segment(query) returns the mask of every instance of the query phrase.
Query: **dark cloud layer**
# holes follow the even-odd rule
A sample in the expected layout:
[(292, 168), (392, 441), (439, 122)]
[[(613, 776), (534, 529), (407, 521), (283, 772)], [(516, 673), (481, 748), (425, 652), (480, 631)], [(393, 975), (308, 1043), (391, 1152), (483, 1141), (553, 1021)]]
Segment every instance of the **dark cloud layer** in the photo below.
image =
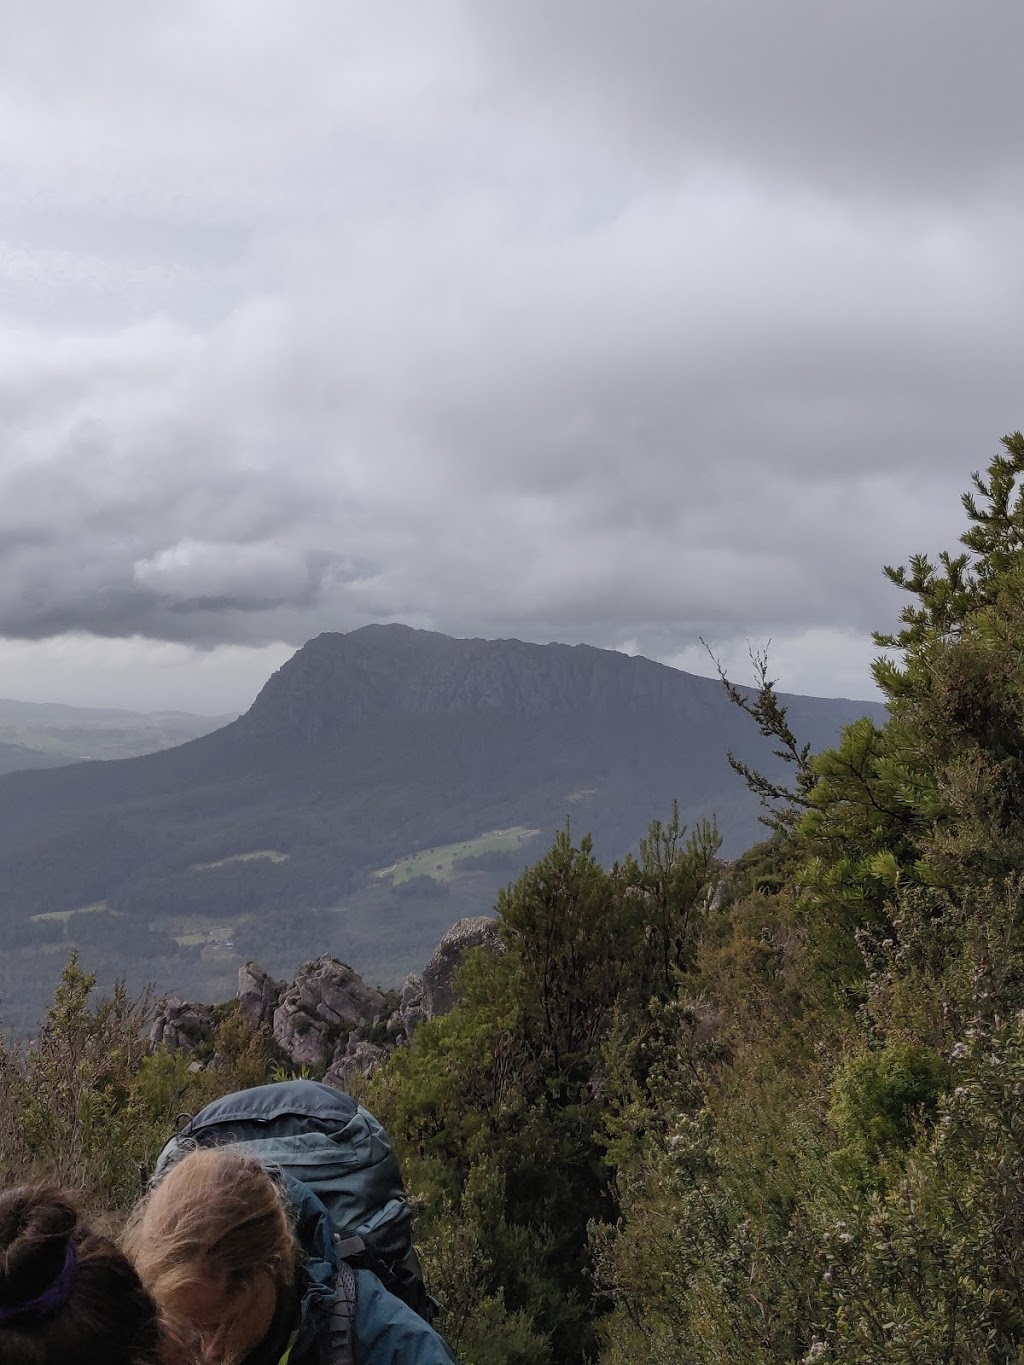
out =
[(1016, 193), (1024, 153), (1018, 133), (1018, 57), (1024, 38), (1024, 11), (1011, 0), (996, 0), (980, 9), (952, 0), (844, 0), (826, 5), (817, 0), (720, 0), (708, 5), (673, 4), (668, 0), (556, 0), (500, 0), (469, 8), (494, 60), (578, 119), (597, 113), (610, 136), (625, 140), (633, 152), (742, 166), (766, 180), (778, 176), (833, 189), (872, 189), (884, 195), (951, 199), (964, 192)]
[(823, 6), (804, 0), (683, 7), (661, 0), (494, 4), (397, 5), (385, 16), (348, 3), (187, 3), (151, 25), (135, 6), (99, 0), (86, 24), (69, 0), (42, 0), (11, 15), (0, 71), (0, 636), (37, 641), (70, 634), (254, 648), (389, 618), (460, 633), (591, 640), (693, 664), (700, 633), (729, 650), (774, 635), (791, 683), (838, 691), (867, 687), (868, 632), (898, 609), (880, 564), (956, 539), (959, 489), (1021, 417), (1019, 320), (1024, 284), (1014, 68), (1024, 12), (1000, 3), (979, 14), (952, 2)]

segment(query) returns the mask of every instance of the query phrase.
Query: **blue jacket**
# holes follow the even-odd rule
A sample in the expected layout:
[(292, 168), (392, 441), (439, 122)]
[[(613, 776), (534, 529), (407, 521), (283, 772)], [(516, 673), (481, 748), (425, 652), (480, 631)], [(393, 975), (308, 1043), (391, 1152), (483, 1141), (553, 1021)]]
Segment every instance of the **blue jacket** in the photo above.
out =
[[(371, 1271), (357, 1268), (354, 1330), (356, 1365), (456, 1365), (455, 1359), (440, 1335), (401, 1300), (389, 1292)], [(297, 1181), (286, 1179), (299, 1245), (306, 1258), (302, 1273), (302, 1293), (289, 1365), (331, 1365), (320, 1358), (325, 1324), (334, 1302), (334, 1289), (338, 1267), (328, 1212), (314, 1193)]]

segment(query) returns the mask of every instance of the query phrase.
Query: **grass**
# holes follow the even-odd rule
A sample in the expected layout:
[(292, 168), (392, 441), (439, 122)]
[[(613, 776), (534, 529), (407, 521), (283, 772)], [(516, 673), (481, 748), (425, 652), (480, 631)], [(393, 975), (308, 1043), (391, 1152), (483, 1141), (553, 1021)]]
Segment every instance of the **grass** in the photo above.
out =
[[(40, 913), (30, 916), (30, 920), (34, 922), (53, 922), (60, 921), (66, 925), (71, 914), (103, 912), (111, 910), (106, 900), (96, 902), (70, 910)], [(110, 911), (115, 915), (120, 912)]]
[(449, 881), (456, 875), (458, 862), (487, 853), (518, 850), (541, 831), (524, 827), (512, 827), (507, 829), (489, 831), (469, 840), (426, 849), (398, 860), (389, 867), (375, 871), (372, 875), (380, 879), (390, 879), (393, 884), (397, 885), (419, 876), (428, 876), (437, 881)]
[(236, 925), (221, 920), (211, 924), (197, 923), (194, 919), (191, 923), (181, 924), (179, 933), (173, 934), (176, 943), (182, 947), (200, 946), (205, 947), (220, 947), (232, 940)]
[(280, 863), (288, 860), (289, 854), (274, 850), (266, 849), (261, 849), (229, 856), (216, 861), (199, 863), (191, 865), (190, 870), (195, 871), (213, 870), (235, 862), (244, 862), (265, 859), (273, 863)]

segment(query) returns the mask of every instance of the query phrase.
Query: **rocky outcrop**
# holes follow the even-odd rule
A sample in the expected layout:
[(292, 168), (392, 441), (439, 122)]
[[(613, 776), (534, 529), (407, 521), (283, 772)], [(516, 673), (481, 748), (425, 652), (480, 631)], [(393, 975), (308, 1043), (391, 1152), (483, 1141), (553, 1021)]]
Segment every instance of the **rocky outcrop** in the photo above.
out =
[(350, 966), (325, 955), (301, 969), (292, 985), (285, 990), (273, 1014), (273, 1037), (295, 1066), (315, 1065), (332, 1056), (340, 1042), (347, 1039), (358, 1026), (375, 1022), (380, 1017), (385, 1005), (384, 996), (366, 984)]
[(149, 1035), (151, 1047), (162, 1046), (173, 1052), (185, 1049), (192, 1049), (212, 1041), (215, 1028), (212, 1012), (205, 1006), (183, 1001), (176, 997), (168, 997), (160, 1002)]
[(369, 1079), (379, 1064), (389, 1055), (388, 1049), (363, 1039), (357, 1040), (350, 1039), (345, 1051), (337, 1054), (324, 1075), (325, 1083), (348, 1091), (354, 1078), (359, 1077)]
[(457, 986), (458, 973), (469, 951), (482, 947), (496, 952), (501, 950), (497, 921), (487, 915), (461, 919), (447, 931), (422, 973), (415, 973), (406, 978), (398, 1014), (402, 1034), (409, 1039), (420, 1023), (448, 1012), (460, 999)]
[(401, 1011), (421, 1004), (423, 993), (423, 978), (421, 973), (410, 973), (405, 980), (401, 996)]
[(457, 988), (457, 974), (470, 950), (483, 947), (495, 951), (500, 951), (497, 920), (486, 915), (461, 919), (446, 932), (422, 974), (422, 988), (421, 1007), (429, 1019), (447, 1013), (460, 999)]
[[(239, 1012), (252, 1032), (268, 1026), (285, 1057), (295, 1067), (327, 1068), (325, 1080), (346, 1089), (355, 1077), (368, 1077), (394, 1047), (409, 1042), (418, 1024), (447, 1012), (459, 999), (457, 976), (469, 950), (481, 947), (501, 951), (496, 919), (480, 916), (461, 920), (448, 930), (423, 972), (408, 976), (397, 1008), (385, 1019), (386, 997), (366, 983), (352, 967), (326, 954), (303, 966), (291, 984), (276, 980), (258, 964), (248, 961), (239, 971), (237, 998)], [(150, 1032), (151, 1047), (165, 1046), (171, 1051), (203, 1049), (204, 1056), (211, 1052), (216, 1028), (213, 1010), (172, 996), (162, 1001)], [(216, 1055), (208, 1065), (217, 1066)]]
[(418, 1025), (426, 1021), (428, 1016), (423, 1008), (423, 979), (421, 973), (412, 973), (407, 976), (403, 986), (399, 1008), (389, 1019), (389, 1030), (399, 1042), (407, 1042)]
[(265, 1025), (272, 1024), (275, 1012), (287, 988), (287, 983), (275, 980), (267, 971), (254, 962), (248, 961), (239, 970), (237, 998), (241, 1015), (254, 1031)]

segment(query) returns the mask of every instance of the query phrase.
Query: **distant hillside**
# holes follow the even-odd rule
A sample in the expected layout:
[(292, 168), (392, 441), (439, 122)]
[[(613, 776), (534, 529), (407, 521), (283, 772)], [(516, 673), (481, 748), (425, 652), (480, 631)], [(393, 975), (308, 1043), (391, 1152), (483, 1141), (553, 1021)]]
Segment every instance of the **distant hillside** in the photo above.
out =
[(118, 709), (77, 707), (54, 703), (36, 703), (0, 698), (0, 773), (26, 768), (51, 767), (85, 760), (130, 758), (184, 743), (229, 723), (234, 716), (203, 716), (174, 711), (143, 713)]
[(74, 760), (47, 753), (19, 744), (0, 741), (0, 774), (23, 770), (61, 766)]
[[(147, 757), (0, 777), (0, 926), (8, 943), (28, 955), (18, 980), (52, 968), (71, 942), (84, 943), (111, 970), (143, 971), (174, 982), (178, 991), (215, 997), (247, 954), (282, 972), (309, 954), (330, 948), (369, 976), (392, 981), (424, 960), (444, 928), (462, 914), (488, 910), (498, 887), (541, 853), (554, 830), (569, 820), (577, 832), (591, 831), (601, 857), (621, 856), (677, 796), (687, 822), (715, 814), (733, 854), (760, 836), (756, 806), (727, 765), (726, 749), (770, 767), (769, 747), (728, 701), (719, 683), (646, 660), (585, 646), (457, 639), (389, 624), (316, 637), (271, 677), (246, 715), (209, 735)], [(882, 708), (859, 702), (787, 697), (793, 729), (817, 748), (831, 742), (842, 723)], [(0, 976), (0, 1008), (23, 990), (8, 972)]]

